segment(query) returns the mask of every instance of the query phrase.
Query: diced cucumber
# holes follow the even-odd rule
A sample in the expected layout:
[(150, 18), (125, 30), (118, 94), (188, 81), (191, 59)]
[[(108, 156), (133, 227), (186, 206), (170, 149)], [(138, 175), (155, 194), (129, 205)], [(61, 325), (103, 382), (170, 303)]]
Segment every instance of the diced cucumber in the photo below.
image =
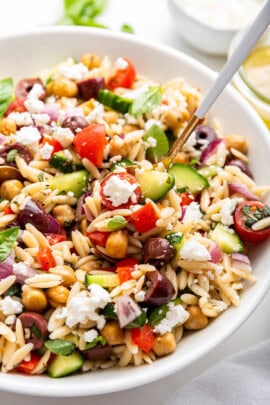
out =
[(218, 167), (213, 165), (209, 166), (206, 166), (198, 170), (199, 173), (203, 176), (209, 178), (211, 178), (217, 175)]
[(73, 353), (67, 356), (57, 355), (48, 366), (48, 372), (49, 376), (53, 378), (57, 378), (65, 376), (80, 370), (84, 362), (84, 358), (80, 352), (76, 351), (73, 352)]
[(113, 288), (119, 285), (120, 281), (118, 275), (114, 273), (110, 273), (112, 274), (86, 274), (85, 279), (85, 284), (87, 288), (90, 284), (97, 284), (102, 287), (107, 288)]
[(144, 198), (149, 198), (153, 201), (157, 201), (164, 197), (170, 189), (172, 189), (175, 183), (174, 177), (166, 172), (162, 172), (155, 170), (149, 170), (138, 174), (137, 179), (140, 185), (142, 193)]
[(83, 166), (80, 162), (76, 163), (73, 159), (69, 159), (66, 155), (64, 151), (59, 151), (61, 152), (54, 153), (49, 162), (51, 166), (55, 168), (64, 173), (70, 173), (83, 169)]
[(217, 242), (223, 252), (230, 254), (235, 252), (240, 253), (244, 251), (244, 247), (242, 242), (239, 236), (233, 229), (226, 227), (220, 223), (218, 224), (217, 224), (214, 230), (210, 232), (209, 236), (213, 241)]
[(49, 184), (51, 189), (53, 190), (57, 189), (61, 192), (69, 192), (69, 191), (73, 192), (75, 197), (80, 197), (83, 193), (83, 192), (87, 190), (89, 177), (89, 173), (85, 170), (82, 170), (77, 172), (65, 174), (63, 175), (57, 176), (49, 180)]
[(125, 158), (120, 161), (113, 163), (110, 168), (111, 171), (114, 171), (122, 167), (127, 168), (125, 167), (136, 166), (137, 164), (128, 159)]
[(127, 113), (129, 110), (133, 102), (133, 100), (126, 98), (120, 96), (116, 94), (115, 93), (105, 89), (106, 90), (99, 90), (97, 98), (99, 102), (108, 107), (123, 114)]
[(167, 234), (165, 237), (169, 242), (176, 250), (178, 252), (179, 252), (183, 245), (184, 241), (184, 234), (180, 232), (174, 232)]
[(199, 173), (196, 169), (191, 166), (179, 163), (175, 163), (169, 167), (168, 172), (175, 177), (175, 183), (177, 190), (185, 189), (190, 192), (194, 194), (198, 194), (200, 192), (205, 188), (209, 186), (209, 183), (207, 179)]
[(148, 159), (152, 162), (156, 163), (159, 159), (167, 154), (169, 150), (169, 143), (165, 133), (158, 124), (154, 124), (146, 131), (144, 137), (143, 135), (143, 139), (146, 141), (151, 139), (155, 141), (156, 145), (147, 149), (146, 154), (147, 159)]

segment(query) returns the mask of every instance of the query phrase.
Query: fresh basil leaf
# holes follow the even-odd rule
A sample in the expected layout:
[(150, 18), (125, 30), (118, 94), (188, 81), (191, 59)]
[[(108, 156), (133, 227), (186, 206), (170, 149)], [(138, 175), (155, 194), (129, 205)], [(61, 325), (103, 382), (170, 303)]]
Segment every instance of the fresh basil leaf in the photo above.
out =
[(144, 92), (137, 97), (132, 104), (129, 111), (131, 115), (137, 116), (145, 113), (151, 110), (161, 103), (162, 95), (162, 91), (161, 87), (156, 87), (150, 86), (149, 89)]
[(149, 147), (146, 152), (146, 155), (147, 159), (154, 163), (158, 161), (159, 159), (167, 154), (169, 150), (169, 143), (165, 133), (159, 125), (155, 124), (153, 124), (145, 133), (143, 137), (144, 140), (150, 142), (150, 140), (155, 142), (155, 146)]
[(21, 297), (22, 292), (21, 289), (21, 285), (17, 283), (15, 284), (14, 284), (10, 287), (9, 288), (6, 292), (6, 295), (11, 296), (9, 297), (18, 296), (16, 297)]
[(17, 149), (13, 149), (9, 151), (7, 155), (6, 160), (9, 163), (14, 162), (16, 157), (18, 153), (18, 150)]
[(127, 225), (128, 222), (123, 216), (117, 215), (108, 221), (107, 225), (109, 229), (113, 231), (122, 229), (123, 228)]
[(95, 20), (94, 19), (90, 19), (83, 17), (75, 17), (77, 18), (73, 18), (73, 24), (76, 25), (82, 26), (93, 27), (107, 29), (108, 27), (104, 26), (106, 25), (101, 24)]
[(101, 310), (101, 314), (105, 316), (105, 318), (110, 319), (117, 319), (117, 315), (115, 311), (115, 305), (111, 303), (109, 303)]
[(10, 228), (0, 232), (0, 262), (2, 262), (9, 256), (14, 245), (18, 237), (19, 232), (19, 228), (17, 227), (13, 227), (11, 228)]
[(122, 24), (121, 29), (122, 32), (131, 33), (129, 34), (134, 34), (135, 32), (132, 26), (128, 24), (124, 23), (126, 24)]
[(56, 354), (64, 356), (68, 356), (69, 355), (75, 350), (76, 346), (75, 344), (65, 340), (60, 339), (56, 339), (54, 340), (47, 340), (44, 345), (47, 349)]
[(146, 317), (146, 312), (143, 310), (141, 314), (135, 319), (127, 325), (124, 327), (128, 329), (143, 327), (142, 326), (145, 324), (147, 316)]
[(103, 346), (105, 346), (107, 343), (104, 337), (102, 336), (98, 336), (97, 338), (92, 341), (88, 343), (87, 342), (86, 349), (86, 350), (90, 349), (94, 347), (99, 343)]
[(69, 17), (75, 18), (80, 17), (89, 19), (93, 19), (95, 17), (99, 15), (104, 11), (107, 6), (108, 2), (108, 0), (64, 0), (65, 14)]
[(13, 82), (12, 78), (5, 78), (7, 79), (0, 80), (0, 118), (3, 116), (7, 109), (11, 101), (13, 92)]
[(43, 338), (44, 340), (44, 337), (40, 330), (34, 322), (33, 325), (31, 327), (31, 334), (37, 337), (37, 338), (42, 340)]

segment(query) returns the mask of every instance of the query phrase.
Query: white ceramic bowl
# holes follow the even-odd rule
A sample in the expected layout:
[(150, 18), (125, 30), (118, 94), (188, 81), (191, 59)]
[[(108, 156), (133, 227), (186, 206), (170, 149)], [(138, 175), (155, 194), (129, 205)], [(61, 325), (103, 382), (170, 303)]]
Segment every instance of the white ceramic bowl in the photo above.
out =
[[(92, 52), (102, 55), (107, 54), (112, 57), (123, 56), (130, 58), (134, 63), (138, 71), (154, 79), (162, 82), (174, 77), (181, 76), (190, 82), (199, 86), (205, 93), (215, 78), (215, 73), (195, 60), (170, 48), (147, 42), (129, 34), (116, 33), (106, 30), (63, 27), (55, 27), (0, 39), (0, 52), (1, 58), (0, 77), (12, 76), (16, 79), (33, 75), (43, 67), (50, 66), (70, 56), (79, 57), (84, 51)], [(151, 365), (107, 370), (75, 375), (60, 379), (51, 379), (46, 376), (31, 376), (8, 374), (0, 374), (0, 390), (42, 396), (82, 396), (119, 391), (151, 382), (176, 372), (197, 361), (235, 331), (249, 316), (263, 297), (270, 284), (270, 272), (268, 268), (270, 261), (270, 240), (251, 251), (252, 263), (259, 281), (251, 288), (243, 293), (240, 308), (230, 308), (218, 318), (211, 322), (207, 328), (185, 337), (178, 346), (176, 352), (155, 362)], [(269, 184), (269, 167), (270, 139), (268, 131), (252, 108), (233, 88), (229, 86), (211, 110), (211, 115), (218, 118), (225, 131), (242, 133), (247, 137), (250, 145), (251, 168), (259, 184)]]
[(215, 29), (193, 17), (184, 11), (184, 10), (176, 0), (168, 0), (168, 4), (177, 33), (189, 44), (200, 51), (208, 54), (219, 55), (226, 55), (228, 50), (229, 45), (237, 31), (236, 29)]

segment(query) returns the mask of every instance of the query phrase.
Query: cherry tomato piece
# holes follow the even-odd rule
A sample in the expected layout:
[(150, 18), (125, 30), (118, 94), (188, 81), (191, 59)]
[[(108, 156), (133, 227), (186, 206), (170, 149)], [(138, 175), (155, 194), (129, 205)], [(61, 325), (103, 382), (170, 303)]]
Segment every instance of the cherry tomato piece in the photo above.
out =
[(50, 158), (51, 158), (52, 155), (58, 152), (63, 150), (64, 149), (62, 145), (55, 139), (47, 137), (44, 137), (41, 143), (41, 146), (44, 146), (46, 143), (53, 147)]
[(142, 233), (147, 232), (154, 228), (156, 226), (156, 222), (159, 217), (156, 211), (151, 202), (149, 202), (142, 207), (138, 209), (139, 210), (133, 212), (129, 218), (129, 221), (135, 225), (136, 231)]
[(147, 353), (149, 353), (153, 347), (155, 343), (155, 335), (151, 326), (146, 324), (140, 328), (135, 328), (131, 329), (131, 336), (132, 340), (139, 348)]
[(93, 124), (86, 127), (76, 134), (73, 143), (76, 151), (80, 156), (82, 158), (86, 158), (92, 162), (95, 166), (100, 167), (103, 161), (103, 155), (105, 147), (107, 143), (106, 137), (105, 128), (103, 124)]
[(38, 253), (37, 258), (41, 265), (41, 267), (43, 271), (47, 271), (51, 268), (56, 266), (56, 262), (54, 256), (53, 256), (50, 248), (48, 247), (43, 247), (41, 248), (40, 248)]
[(134, 271), (135, 265), (139, 264), (138, 263), (138, 260), (135, 258), (127, 258), (120, 261), (116, 264), (116, 271), (119, 277), (121, 283), (122, 283), (131, 279), (132, 279), (132, 274), (130, 274)]
[(88, 233), (87, 232), (87, 236), (94, 245), (99, 245), (97, 246), (105, 247), (107, 239), (110, 234), (110, 232), (93, 231)]
[(184, 193), (180, 193), (179, 196), (181, 199), (181, 206), (187, 206), (191, 204), (191, 202), (194, 202), (195, 200), (195, 198), (191, 193), (187, 192), (182, 192)]
[(131, 62), (131, 61), (125, 58), (123, 59), (126, 61), (127, 65), (124, 69), (118, 69), (113, 77), (109, 80), (108, 87), (111, 91), (118, 87), (129, 88), (131, 88), (135, 80), (136, 76), (136, 72), (135, 68)]
[(7, 117), (10, 113), (14, 112), (18, 112), (20, 113), (28, 111), (24, 105), (24, 100), (25, 102), (26, 98), (19, 98), (11, 102), (8, 108), (5, 113), (5, 117)]
[(53, 234), (55, 233), (46, 233), (45, 236), (48, 241), (50, 245), (54, 245), (56, 244), (67, 240), (67, 237), (65, 233)]

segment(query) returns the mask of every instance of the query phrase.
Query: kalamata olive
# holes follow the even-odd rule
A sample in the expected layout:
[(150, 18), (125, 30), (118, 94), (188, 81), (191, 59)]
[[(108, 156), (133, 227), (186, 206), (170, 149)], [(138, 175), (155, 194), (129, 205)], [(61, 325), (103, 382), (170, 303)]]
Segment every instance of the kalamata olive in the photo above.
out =
[(226, 161), (226, 165), (229, 165), (237, 167), (244, 173), (248, 176), (252, 178), (253, 178), (253, 176), (246, 164), (241, 160), (239, 159), (229, 159)]
[(64, 128), (68, 128), (74, 133), (76, 133), (76, 130), (82, 129), (87, 126), (88, 126), (88, 124), (84, 117), (78, 115), (74, 116), (68, 116), (67, 119), (66, 117), (62, 123), (62, 127)]
[(143, 257), (144, 263), (150, 263), (159, 265), (160, 264), (167, 263), (172, 260), (173, 256), (174, 258), (175, 251), (174, 247), (170, 244), (168, 240), (164, 238), (155, 237), (147, 240), (144, 246), (143, 251)]
[(196, 143), (195, 148), (199, 149), (206, 144), (208, 145), (211, 142), (217, 138), (216, 134), (213, 128), (210, 127), (206, 125), (200, 125), (195, 128)]
[(83, 352), (86, 358), (91, 361), (95, 361), (104, 360), (108, 359), (112, 354), (113, 356), (113, 351), (111, 346), (107, 345), (102, 346), (101, 344), (97, 344), (96, 346), (90, 349), (84, 350)]
[(41, 314), (34, 312), (25, 312), (21, 314), (18, 317), (22, 323), (23, 328), (27, 328), (30, 329), (31, 334), (30, 338), (27, 338), (26, 341), (28, 343), (33, 343), (34, 347), (33, 346), (33, 350), (38, 350), (42, 347), (44, 342), (47, 338), (48, 334), (47, 322), (45, 318)]
[(173, 296), (175, 292), (174, 288), (170, 280), (163, 274), (158, 271), (154, 271), (148, 273), (146, 285), (150, 287), (149, 288), (145, 296), (145, 302), (150, 305), (154, 305), (157, 306), (165, 304), (169, 302)]
[(40, 99), (44, 99), (46, 95), (46, 92), (41, 80), (42, 79), (36, 78), (27, 78), (19, 81), (15, 89), (15, 94), (17, 98), (23, 98), (27, 97), (27, 96), (35, 84), (40, 84), (42, 87), (44, 91), (43, 90), (43, 94), (38, 97)]
[(84, 100), (88, 100), (92, 98), (97, 98), (98, 92), (100, 89), (104, 89), (105, 87), (105, 81), (103, 77), (98, 77), (96, 78), (90, 78), (83, 80), (78, 83), (77, 84), (79, 92), (80, 97)]
[[(17, 150), (19, 155), (24, 159), (26, 163), (30, 163), (33, 159), (32, 155), (28, 148), (25, 146), (21, 144), (17, 143), (12, 143), (5, 147), (0, 149), (0, 158), (4, 159), (6, 161), (8, 153), (12, 150)], [(15, 163), (9, 163), (8, 165), (12, 166), (14, 164), (15, 166)]]

